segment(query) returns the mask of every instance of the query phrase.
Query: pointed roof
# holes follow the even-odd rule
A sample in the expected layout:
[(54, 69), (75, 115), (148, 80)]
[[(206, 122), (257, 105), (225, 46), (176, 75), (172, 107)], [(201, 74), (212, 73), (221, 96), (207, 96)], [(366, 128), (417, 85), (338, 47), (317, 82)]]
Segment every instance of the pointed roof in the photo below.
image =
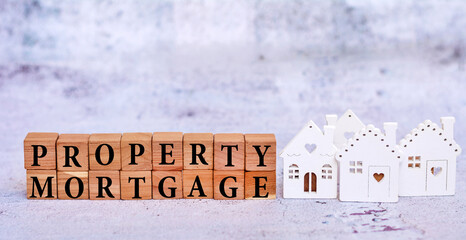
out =
[(402, 139), (399, 144), (400, 148), (402, 149), (406, 148), (418, 139), (422, 138), (424, 135), (435, 133), (440, 144), (445, 144), (453, 151), (454, 151), (457, 156), (461, 153), (462, 149), (461, 148), (452, 137), (446, 137), (445, 130), (436, 124), (429, 120), (426, 120), (422, 123), (421, 123)]
[[(312, 135), (319, 135), (317, 136), (323, 135), (323, 133), (317, 125), (311, 120), (290, 140), (290, 141), (280, 153), (280, 157), (295, 155), (297, 154), (295, 153), (288, 153), (295, 145), (299, 143), (298, 141), (302, 138), (302, 135), (307, 134), (307, 135), (311, 134)], [(311, 137), (308, 142), (311, 143), (312, 139)]]
[(347, 133), (356, 133), (360, 130), (366, 126), (363, 123), (356, 115), (352, 110), (348, 109), (335, 123), (331, 124), (329, 122), (329, 125), (335, 125), (336, 129), (335, 128), (334, 139), (334, 144), (337, 148), (341, 148), (348, 140), (346, 136), (344, 135)]
[(385, 141), (388, 136), (380, 130), (373, 125), (370, 124), (356, 133), (355, 133), (353, 137), (348, 140), (346, 144), (344, 144), (342, 148), (339, 149), (335, 155), (337, 160), (340, 161), (343, 159), (346, 153), (353, 151), (358, 148), (358, 144), (365, 138), (374, 137), (372, 138), (381, 144), (385, 145), (385, 149), (393, 154), (397, 159), (401, 160), (402, 153), (398, 145), (394, 144), (390, 144)]

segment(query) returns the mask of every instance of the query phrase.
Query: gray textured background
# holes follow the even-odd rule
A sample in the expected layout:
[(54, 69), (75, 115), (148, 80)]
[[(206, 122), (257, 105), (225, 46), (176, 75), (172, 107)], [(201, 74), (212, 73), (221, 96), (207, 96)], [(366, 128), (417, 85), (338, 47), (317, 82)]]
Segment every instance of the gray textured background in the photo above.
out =
[(466, 1), (460, 1), (329, 1), (86, 1), (46, 1), (0, 0), (0, 132), (0, 235), (1, 239), (28, 238), (162, 239), (187, 237), (197, 239), (224, 238), (267, 239), (302, 238), (347, 238), (352, 239), (397, 238), (464, 239), (466, 235), (466, 167), (464, 154), (458, 158), (457, 193), (454, 197), (401, 198), (397, 204), (357, 203), (342, 203), (335, 200), (282, 200), (282, 161), (278, 158), (278, 199), (273, 201), (223, 201), (205, 200), (143, 201), (26, 201), (22, 141), (28, 131), (53, 131), (63, 133), (124, 132), (141, 131), (226, 132), (271, 132), (276, 134), (279, 151), (310, 118), (322, 126), (326, 112), (341, 114), (349, 107), (365, 122), (381, 126), (384, 121), (399, 121), (398, 140), (426, 118), (438, 123), (441, 116), (452, 115), (456, 117), (455, 138), (466, 152), (466, 68)]

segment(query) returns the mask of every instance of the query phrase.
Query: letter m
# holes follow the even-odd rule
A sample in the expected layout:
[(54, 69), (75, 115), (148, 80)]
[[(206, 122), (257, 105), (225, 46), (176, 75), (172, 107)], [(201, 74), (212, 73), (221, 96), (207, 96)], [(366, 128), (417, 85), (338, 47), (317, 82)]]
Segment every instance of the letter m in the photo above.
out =
[(30, 198), (37, 198), (35, 195), (35, 188), (37, 188), (37, 191), (39, 195), (39, 197), (42, 197), (44, 194), (45, 189), (47, 188), (47, 194), (45, 198), (51, 198), (55, 197), (52, 194), (52, 179), (55, 177), (51, 176), (47, 177), (43, 186), (42, 188), (40, 185), (39, 179), (35, 176), (33, 176), (31, 177), (33, 181), (32, 184), (32, 190)]

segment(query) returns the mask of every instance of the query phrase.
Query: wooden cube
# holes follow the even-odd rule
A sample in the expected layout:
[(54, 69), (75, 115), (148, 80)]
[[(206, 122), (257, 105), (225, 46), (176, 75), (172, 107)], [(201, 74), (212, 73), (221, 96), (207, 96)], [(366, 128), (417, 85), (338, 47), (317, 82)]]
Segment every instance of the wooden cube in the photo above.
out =
[(57, 181), (56, 170), (27, 170), (27, 199), (55, 199), (58, 197), (57, 192)]
[(212, 170), (214, 165), (213, 160), (213, 133), (185, 133), (183, 139), (184, 169), (195, 169)]
[(121, 158), (122, 170), (152, 170), (152, 133), (124, 133), (121, 139)]
[(183, 170), (183, 194), (184, 198), (191, 199), (213, 199), (213, 170)]
[(89, 156), (88, 154), (89, 134), (60, 134), (57, 143), (57, 169), (64, 171), (85, 171), (89, 170)]
[(152, 181), (153, 191), (152, 189), (154, 199), (179, 199), (183, 198), (182, 186), (182, 171), (152, 171)]
[(258, 171), (256, 172), (245, 172), (245, 199), (276, 199), (276, 171)]
[(88, 171), (82, 172), (75, 172), (67, 171), (69, 172), (61, 171), (57, 171), (58, 185), (58, 199), (89, 199), (88, 178)]
[(214, 199), (231, 200), (244, 199), (244, 193), (245, 187), (244, 189), (245, 184), (244, 179), (244, 171), (214, 171)]
[(214, 170), (244, 170), (245, 169), (244, 165), (245, 161), (244, 150), (244, 145), (245, 143), (243, 134), (229, 133), (223, 134), (214, 134)]
[(152, 199), (152, 188), (151, 171), (121, 171), (120, 174), (121, 184), (120, 182), (121, 190), (121, 199), (126, 200), (137, 200)]
[(120, 199), (120, 171), (114, 171), (116, 170), (108, 171), (102, 171), (96, 170), (94, 171), (89, 171), (89, 191), (91, 200), (115, 200)]
[(89, 162), (90, 170), (121, 170), (121, 161), (120, 148), (121, 134), (104, 134), (91, 134), (89, 141)]
[(25, 169), (44, 170), (56, 170), (56, 142), (58, 138), (58, 133), (51, 133), (29, 132), (24, 140), (24, 163)]
[(153, 156), (153, 170), (158, 170), (162, 171), (171, 170), (183, 170), (183, 132), (154, 132), (152, 140)]
[(276, 142), (274, 134), (245, 134), (246, 160), (246, 171), (276, 171)]

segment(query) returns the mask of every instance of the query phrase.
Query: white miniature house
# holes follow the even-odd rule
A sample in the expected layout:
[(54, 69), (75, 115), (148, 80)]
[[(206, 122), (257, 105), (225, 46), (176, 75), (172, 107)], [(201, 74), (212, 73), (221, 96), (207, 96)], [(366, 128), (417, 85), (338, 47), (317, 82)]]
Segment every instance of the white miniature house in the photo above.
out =
[(399, 196), (422, 196), (445, 195), (455, 195), (456, 158), (462, 150), (454, 140), (453, 131), (453, 127), (455, 120), (453, 117), (441, 117), (442, 128), (428, 120), (420, 124), (407, 135), (404, 139), (400, 141), (400, 147), (405, 154), (400, 167), (400, 179)]
[(396, 143), (396, 135), (397, 123), (384, 123), (385, 134), (372, 125), (369, 125), (358, 132), (336, 153), (336, 159), (338, 160), (340, 168), (340, 177), (339, 200), (344, 201), (384, 202), (398, 202), (398, 196), (399, 165), (403, 156)]
[[(284, 198), (337, 198), (338, 168), (337, 163), (334, 157), (337, 148), (333, 145), (333, 139), (335, 127), (330, 125), (325, 125), (323, 133), (314, 122), (310, 120), (288, 144), (280, 154), (284, 161)], [(327, 121), (336, 121), (336, 116), (327, 116)]]
[[(345, 144), (347, 143), (348, 139), (365, 127), (362, 121), (355, 115), (353, 111), (347, 110), (338, 120), (334, 117), (330, 119), (327, 119), (329, 125), (335, 125), (334, 141), (334, 145), (339, 149)], [(332, 115), (335, 116), (337, 115)]]

